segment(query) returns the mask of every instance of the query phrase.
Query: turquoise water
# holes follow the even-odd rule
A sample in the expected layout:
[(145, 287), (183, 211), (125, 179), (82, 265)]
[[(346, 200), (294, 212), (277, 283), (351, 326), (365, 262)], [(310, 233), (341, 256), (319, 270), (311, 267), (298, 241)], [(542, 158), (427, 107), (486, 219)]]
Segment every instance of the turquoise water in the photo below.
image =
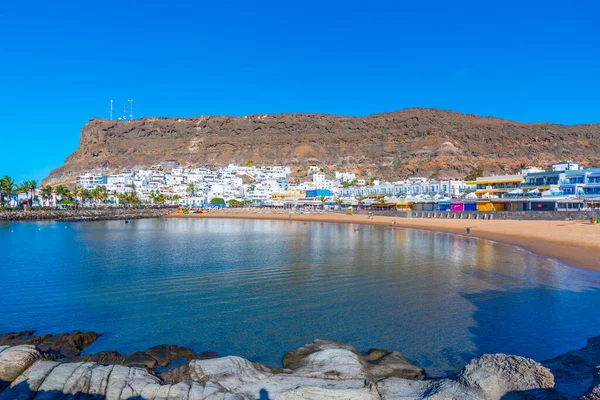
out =
[(316, 338), (339, 339), (364, 350), (375, 347), (398, 350), (434, 375), (457, 369), (474, 356), (490, 352), (513, 353), (542, 360), (585, 345), (586, 338), (600, 334), (600, 274), (572, 268), (514, 247), (453, 235), (398, 228), (284, 221), (222, 220), (211, 219), (169, 220), (141, 220), (129, 225), (118, 221), (83, 223), (0, 223), (0, 332), (38, 328), (40, 332), (56, 333), (74, 330), (91, 330), (106, 333), (87, 352), (112, 349), (127, 353), (164, 343), (188, 346), (197, 351), (213, 350), (222, 355), (234, 354), (274, 366), (280, 365), (283, 354)]

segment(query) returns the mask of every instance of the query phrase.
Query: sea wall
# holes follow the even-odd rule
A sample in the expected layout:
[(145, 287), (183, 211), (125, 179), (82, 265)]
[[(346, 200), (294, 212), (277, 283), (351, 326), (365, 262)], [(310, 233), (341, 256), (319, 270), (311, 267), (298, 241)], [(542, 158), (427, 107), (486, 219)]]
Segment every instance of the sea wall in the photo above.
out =
[(0, 211), (0, 221), (34, 221), (45, 220), (68, 221), (87, 221), (110, 220), (121, 220), (151, 218), (158, 218), (166, 214), (166, 211), (161, 209), (105, 209), (99, 210), (82, 209), (78, 210), (47, 210), (25, 211)]

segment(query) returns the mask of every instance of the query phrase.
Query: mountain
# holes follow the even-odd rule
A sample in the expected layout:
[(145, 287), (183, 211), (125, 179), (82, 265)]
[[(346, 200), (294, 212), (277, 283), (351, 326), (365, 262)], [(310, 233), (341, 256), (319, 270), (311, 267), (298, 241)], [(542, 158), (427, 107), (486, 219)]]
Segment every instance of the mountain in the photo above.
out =
[(348, 117), (318, 114), (285, 114), (236, 117), (219, 116), (188, 118), (145, 118), (127, 122), (92, 119), (82, 128), (78, 147), (59, 168), (52, 171), (42, 184), (73, 184), (78, 176), (88, 172), (117, 173), (124, 169), (147, 169), (166, 160), (176, 160), (183, 166), (215, 166), (252, 161), (256, 164), (289, 165), (298, 176), (304, 176), (308, 165), (317, 164), (330, 174), (336, 171), (353, 171), (364, 177), (374, 177), (392, 181), (411, 176), (447, 178), (464, 177), (473, 167), (482, 167), (486, 173), (511, 173), (530, 165), (547, 167), (554, 162), (564, 160), (578, 161), (586, 166), (600, 166), (600, 124), (575, 125), (569, 126), (545, 123), (526, 124), (501, 119), (434, 109), (406, 109), (401, 111), (360, 117)]

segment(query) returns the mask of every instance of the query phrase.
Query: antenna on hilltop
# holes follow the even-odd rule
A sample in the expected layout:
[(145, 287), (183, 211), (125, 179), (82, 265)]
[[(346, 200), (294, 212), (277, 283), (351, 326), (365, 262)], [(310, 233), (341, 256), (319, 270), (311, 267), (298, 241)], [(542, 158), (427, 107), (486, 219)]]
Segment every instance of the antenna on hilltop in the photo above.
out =
[(128, 101), (130, 105), (130, 109), (129, 120), (133, 120), (133, 105), (134, 101), (133, 99), (129, 99)]
[(113, 116), (113, 101), (111, 98), (110, 103), (110, 120), (112, 120)]

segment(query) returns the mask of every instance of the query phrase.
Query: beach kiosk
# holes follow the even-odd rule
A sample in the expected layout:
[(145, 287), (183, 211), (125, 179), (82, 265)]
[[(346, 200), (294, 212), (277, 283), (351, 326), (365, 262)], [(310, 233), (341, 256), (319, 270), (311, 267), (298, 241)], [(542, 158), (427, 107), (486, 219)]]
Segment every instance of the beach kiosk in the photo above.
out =
[(413, 202), (407, 201), (399, 201), (401, 202), (396, 202), (396, 210), (399, 211), (412, 211), (413, 209)]
[(440, 200), (438, 203), (439, 211), (450, 211), (451, 207), (451, 201), (447, 200)]
[(459, 200), (453, 200), (451, 204), (451, 211), (456, 212), (460, 212), (464, 211), (464, 205), (463, 201)]

